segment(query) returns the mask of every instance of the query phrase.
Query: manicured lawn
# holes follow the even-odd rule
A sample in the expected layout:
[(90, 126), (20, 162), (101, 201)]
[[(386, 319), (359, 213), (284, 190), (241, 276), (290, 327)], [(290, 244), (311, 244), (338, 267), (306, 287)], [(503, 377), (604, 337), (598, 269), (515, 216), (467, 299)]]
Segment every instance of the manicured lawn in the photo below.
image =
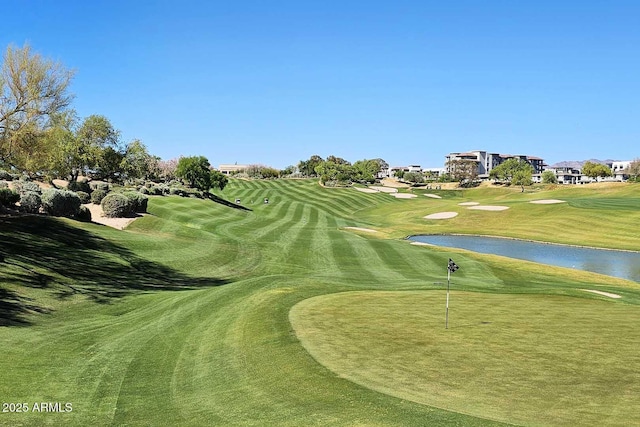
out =
[[(558, 189), (524, 194), (508, 189), (480, 189), (460, 191), (422, 191), (441, 194), (443, 198), (396, 199), (386, 194), (368, 194), (349, 189), (323, 189), (312, 181), (231, 181), (222, 196), (229, 200), (239, 198), (248, 210), (236, 209), (206, 200), (153, 197), (147, 215), (122, 232), (93, 224), (38, 217), (0, 217), (0, 234), (5, 262), (0, 265), (0, 345), (0, 395), (5, 403), (70, 402), (74, 410), (68, 413), (0, 413), (0, 425), (414, 425), (493, 425), (499, 422), (558, 425), (570, 417), (605, 424), (640, 422), (629, 402), (637, 394), (630, 382), (640, 363), (633, 355), (640, 291), (638, 284), (608, 277), (459, 251), (413, 246), (400, 238), (410, 234), (434, 232), (471, 232), (639, 250), (638, 211), (633, 208), (640, 186), (627, 185), (600, 191)], [(451, 329), (446, 334), (441, 323), (443, 288), (449, 256), (462, 267), (456, 274)], [(469, 211), (457, 204), (468, 201), (511, 206), (503, 212)], [(459, 217), (435, 223), (421, 218), (431, 212), (459, 210)], [(538, 412), (554, 391), (561, 404), (542, 419)], [(499, 380), (520, 373), (546, 369), (554, 358), (553, 369), (500, 385)], [(578, 289), (601, 289), (624, 296), (614, 301)], [(527, 202), (537, 198), (560, 198), (568, 202), (560, 205), (534, 205)], [(348, 226), (371, 228), (379, 233), (348, 231)], [(505, 361), (488, 373), (491, 360)], [(455, 357), (456, 364), (447, 364), (439, 356)], [(575, 367), (584, 360), (586, 374)], [(356, 354), (358, 362), (340, 356)], [(581, 349), (572, 360), (570, 348)], [(413, 351), (428, 343), (429, 351)], [(535, 310), (535, 322), (525, 315)], [(470, 381), (455, 382), (457, 374)], [(489, 307), (502, 307), (496, 314)]]

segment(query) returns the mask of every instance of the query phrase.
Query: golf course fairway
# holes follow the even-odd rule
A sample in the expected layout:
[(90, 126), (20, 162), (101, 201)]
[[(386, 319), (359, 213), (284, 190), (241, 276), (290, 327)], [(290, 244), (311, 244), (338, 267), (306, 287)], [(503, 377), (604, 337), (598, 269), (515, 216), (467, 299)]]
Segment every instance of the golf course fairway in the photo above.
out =
[[(359, 426), (640, 425), (640, 356), (637, 350), (640, 339), (640, 283), (606, 276), (461, 250), (413, 245), (403, 239), (410, 234), (449, 233), (481, 234), (607, 248), (640, 250), (640, 185), (634, 184), (518, 189), (427, 190), (441, 198), (422, 197), (426, 190), (401, 190), (421, 197), (400, 198), (346, 188), (322, 188), (315, 180), (232, 180), (219, 197), (242, 200), (242, 209), (205, 199), (151, 196), (147, 214), (121, 231), (96, 224), (33, 215), (0, 217), (3, 262), (0, 266), (0, 395), (0, 426), (151, 426)], [(443, 328), (448, 258), (461, 267), (451, 278), (450, 328)], [(503, 210), (472, 210), (459, 203), (509, 207)], [(455, 217), (430, 221), (424, 217), (439, 212), (458, 212)], [(538, 199), (558, 199), (564, 203), (532, 204)], [(621, 296), (616, 299), (585, 290), (606, 292)]]

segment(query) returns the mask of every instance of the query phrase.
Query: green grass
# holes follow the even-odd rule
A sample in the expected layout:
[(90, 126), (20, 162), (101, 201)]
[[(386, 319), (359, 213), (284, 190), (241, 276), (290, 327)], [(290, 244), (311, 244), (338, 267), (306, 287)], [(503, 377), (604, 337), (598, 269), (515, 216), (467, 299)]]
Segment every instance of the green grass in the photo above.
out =
[(449, 329), (444, 328), (445, 293), (439, 291), (389, 292), (370, 291), (325, 295), (303, 301), (292, 309), (291, 317), (296, 333), (314, 358), (341, 376), (371, 389), (404, 399), (457, 412), (520, 424), (565, 425), (630, 425), (640, 420), (637, 397), (640, 393), (639, 357), (637, 350), (640, 334), (636, 326), (640, 320), (640, 312), (636, 306), (622, 305), (600, 300), (583, 301), (580, 297), (515, 295), (457, 292), (452, 295)]
[[(412, 246), (400, 239), (408, 234), (456, 231), (506, 235), (606, 247), (638, 248), (638, 211), (633, 208), (640, 186), (626, 185), (611, 189), (556, 189), (522, 194), (510, 189), (424, 190), (444, 197), (398, 200), (386, 194), (368, 194), (349, 189), (326, 189), (309, 180), (252, 181), (232, 180), (222, 196), (229, 200), (240, 198), (246, 211), (205, 200), (151, 197), (148, 216), (133, 223), (126, 231), (72, 221), (29, 216), (0, 218), (0, 233), (5, 263), (0, 265), (0, 342), (4, 351), (0, 363), (0, 395), (5, 402), (72, 402), (73, 412), (62, 414), (0, 414), (0, 425), (399, 425), (429, 425), (560, 424), (570, 417), (600, 424), (639, 423), (640, 418), (628, 403), (637, 390), (623, 388), (619, 375), (606, 382), (609, 364), (624, 359), (623, 368), (638, 373), (640, 363), (629, 353), (637, 334), (629, 329), (594, 329), (598, 318), (587, 315), (596, 312), (603, 324), (634, 325), (640, 299), (640, 285), (598, 275), (460, 251)], [(515, 389), (480, 384), (493, 378), (477, 371), (492, 358), (481, 343), (489, 339), (494, 356), (507, 361), (501, 375), (528, 371), (532, 360), (544, 367), (545, 360), (556, 357), (563, 361), (539, 378), (522, 374), (514, 386), (522, 396), (553, 373), (557, 381), (548, 384), (556, 394), (568, 389), (560, 381), (589, 378), (594, 385), (566, 397), (581, 405), (564, 405), (539, 418), (547, 395), (534, 402), (510, 401)], [(456, 273), (451, 332), (444, 336), (441, 322), (443, 267), (451, 255), (462, 268)], [(554, 338), (540, 350), (548, 359), (533, 357), (510, 360), (511, 354), (528, 352), (532, 344), (523, 338), (534, 332), (535, 339)], [(457, 204), (468, 200), (511, 206), (506, 212), (467, 211)], [(459, 217), (435, 223), (421, 219), (425, 214), (458, 209)], [(596, 340), (602, 345), (593, 356), (585, 349), (571, 363), (569, 349)], [(502, 310), (486, 324), (477, 324), (484, 308), (501, 305)], [(621, 294), (624, 298), (614, 301), (578, 289), (601, 289)], [(534, 198), (562, 198), (567, 204), (542, 206), (527, 203)], [(329, 337), (344, 341), (339, 351), (313, 352), (330, 345)], [(359, 353), (357, 364), (340, 357), (341, 352), (369, 348)], [(478, 384), (448, 384), (462, 371)], [(536, 322), (515, 321), (530, 309), (536, 309)], [(360, 233), (344, 230), (348, 226), (375, 228), (379, 233)], [(445, 364), (436, 354), (454, 355), (460, 349), (456, 364)], [(438, 366), (428, 377), (417, 373), (414, 366)], [(432, 353), (419, 352), (425, 339), (436, 340)], [(362, 304), (355, 297), (372, 302), (368, 310), (347, 310)], [(580, 361), (589, 367), (584, 377), (571, 364)], [(566, 313), (567, 330), (563, 335), (557, 313)], [(321, 316), (341, 305), (345, 316)], [(302, 334), (312, 326), (320, 329), (315, 337)], [(543, 328), (552, 319), (558, 320), (558, 329)], [(342, 322), (339, 328), (321, 328), (336, 321)], [(318, 312), (301, 310), (317, 303)], [(417, 310), (431, 303), (434, 312)]]

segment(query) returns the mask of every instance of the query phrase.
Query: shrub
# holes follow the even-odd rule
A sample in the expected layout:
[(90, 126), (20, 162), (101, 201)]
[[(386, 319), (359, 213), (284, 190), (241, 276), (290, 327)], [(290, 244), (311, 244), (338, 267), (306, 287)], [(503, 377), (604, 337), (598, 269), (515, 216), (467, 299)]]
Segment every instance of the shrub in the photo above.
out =
[(5, 170), (0, 170), (0, 180), (8, 181), (12, 181), (14, 176)]
[(67, 190), (72, 191), (77, 193), (77, 192), (81, 191), (87, 193), (91, 193), (91, 189), (89, 184), (85, 181), (70, 181), (67, 186)]
[(169, 190), (169, 195), (180, 195), (180, 194), (182, 190), (178, 188), (172, 187), (170, 187)]
[(91, 202), (96, 205), (101, 204), (101, 203), (104, 198), (108, 193), (106, 190), (99, 189), (95, 189), (97, 190), (94, 190), (90, 197)]
[(28, 191), (20, 194), (20, 207), (22, 211), (30, 213), (38, 213), (42, 203), (40, 194), (38, 192)]
[(89, 193), (82, 191), (77, 191), (76, 193), (80, 199), (82, 204), (86, 204), (91, 202), (91, 197)]
[(90, 184), (90, 188), (95, 191), (96, 190), (103, 190), (107, 192), (109, 191), (110, 187), (111, 186), (107, 183), (98, 181), (92, 181)]
[(81, 200), (76, 193), (66, 190), (47, 189), (42, 194), (41, 201), (42, 199), (42, 205), (47, 213), (54, 216), (71, 217), (77, 216), (79, 212), (81, 204)]
[(77, 219), (81, 221), (90, 222), (92, 218), (91, 211), (85, 206), (80, 206), (80, 210), (76, 216)]
[(105, 196), (102, 200), (101, 204), (105, 216), (112, 218), (125, 217), (129, 215), (133, 212), (131, 199), (123, 194), (119, 193), (110, 193)]
[(140, 193), (143, 194), (149, 194), (149, 189), (146, 187), (141, 187), (139, 190)]
[(131, 191), (123, 193), (130, 201), (131, 207), (132, 212), (141, 213), (145, 213), (147, 210), (148, 201), (148, 197), (140, 192)]
[(19, 181), (26, 182), (30, 182), (32, 181), (30, 177), (26, 174), (24, 175), (19, 176)]
[(8, 182), (4, 181), (0, 181), (0, 188), (8, 188)]
[(14, 206), (20, 199), (20, 195), (12, 190), (8, 188), (0, 188), (0, 206), (10, 207)]
[(20, 181), (15, 182), (14, 186), (16, 191), (20, 194), (23, 194), (29, 192), (34, 192), (40, 194), (41, 194), (41, 189), (38, 184), (33, 182), (25, 181), (20, 180)]

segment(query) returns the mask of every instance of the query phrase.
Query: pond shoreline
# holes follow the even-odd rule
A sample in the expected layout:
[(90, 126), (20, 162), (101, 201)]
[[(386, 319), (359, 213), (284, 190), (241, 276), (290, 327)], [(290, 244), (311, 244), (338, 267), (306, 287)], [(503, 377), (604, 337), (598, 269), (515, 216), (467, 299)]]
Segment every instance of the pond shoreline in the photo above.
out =
[[(451, 233), (432, 233), (430, 234), (423, 233), (419, 234), (414, 234), (404, 237), (403, 240), (411, 240), (412, 237), (427, 236), (466, 236), (473, 237), (492, 238), (534, 243), (550, 245), (571, 247), (578, 248), (612, 251), (634, 253), (640, 253), (640, 250), (622, 249), (609, 248), (574, 244), (543, 241), (537, 240), (503, 236), (481, 234)], [(430, 245), (432, 246), (438, 246), (436, 245)]]

